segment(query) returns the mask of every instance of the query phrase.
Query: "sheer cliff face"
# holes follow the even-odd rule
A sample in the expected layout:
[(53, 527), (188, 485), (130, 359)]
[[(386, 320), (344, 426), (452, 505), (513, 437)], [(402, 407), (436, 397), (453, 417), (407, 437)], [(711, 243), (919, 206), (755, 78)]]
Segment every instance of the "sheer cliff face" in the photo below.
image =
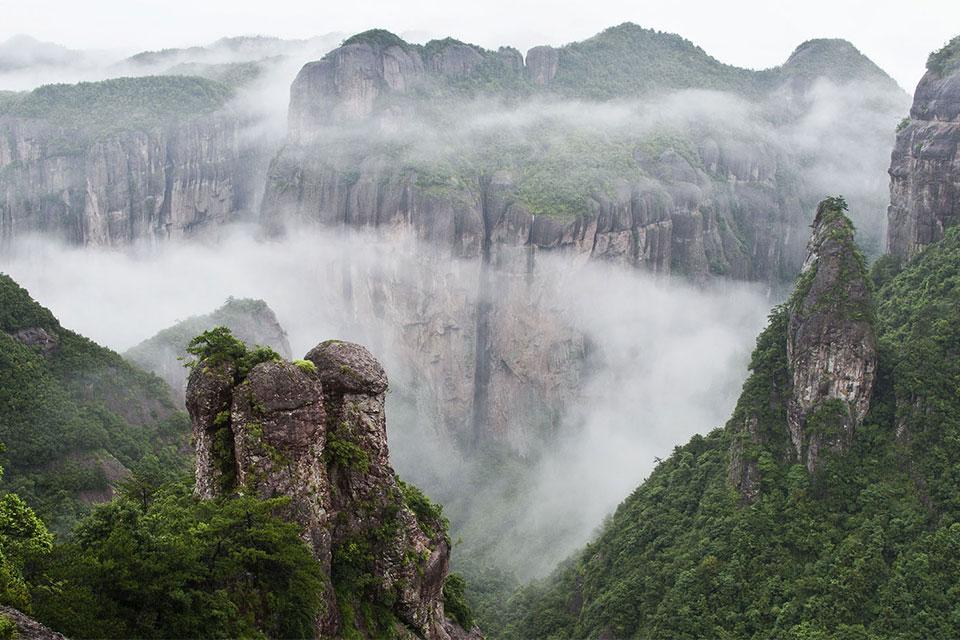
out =
[[(925, 246), (942, 239), (945, 229), (960, 222), (960, 64), (936, 64), (933, 56), (926, 73), (917, 87), (909, 119), (898, 133), (889, 171), (891, 199), (888, 214), (887, 248), (889, 252), (905, 260), (910, 258)], [(950, 53), (951, 49), (960, 49), (960, 43), (956, 40), (941, 53)]]
[(257, 153), (243, 146), (240, 136), (240, 124), (234, 116), (222, 114), (156, 127), (92, 136), (81, 130), (60, 127), (56, 121), (6, 117), (0, 120), (0, 227), (0, 247), (27, 233), (40, 233), (73, 244), (93, 246), (121, 246), (143, 238), (152, 241), (186, 237), (242, 217), (253, 208), (258, 160)]
[[(317, 637), (337, 637), (356, 621), (344, 619), (344, 607), (383, 602), (400, 623), (420, 637), (441, 640), (469, 637), (466, 632), (444, 617), (443, 584), (448, 572), (450, 546), (441, 517), (412, 511), (389, 462), (384, 405), (387, 380), (382, 367), (364, 347), (350, 343), (329, 340), (310, 351), (305, 362), (270, 361), (257, 364), (241, 381), (235, 363), (200, 361), (191, 373), (187, 395), (197, 452), (196, 494), (206, 499), (242, 491), (253, 492), (264, 498), (286, 496), (291, 499), (285, 516), (303, 526), (303, 536), (328, 575), (325, 609), (317, 621)], [(357, 572), (368, 574), (369, 579), (355, 581)]]
[[(468, 111), (480, 78), (493, 77), (508, 87), (542, 84), (557, 64), (549, 48), (532, 49), (526, 67), (516, 50), (485, 51), (449, 40), (421, 49), (402, 42), (357, 41), (346, 45), (302, 69), (291, 89), (288, 144), (270, 166), (262, 211), (263, 223), (273, 227), (304, 221), (389, 229), (402, 227), (457, 257), (482, 258), (492, 243), (571, 253), (660, 273), (674, 271), (699, 280), (718, 274), (740, 279), (778, 281), (782, 274), (797, 271), (802, 259), (802, 245), (792, 230), (802, 226), (803, 211), (788, 161), (774, 145), (759, 139), (749, 143), (733, 138), (702, 133), (676, 147), (659, 143), (638, 145), (629, 159), (646, 177), (623, 177), (606, 186), (604, 177), (586, 189), (572, 211), (552, 211), (531, 205), (528, 191), (561, 187), (530, 186), (529, 167), (506, 158), (489, 166), (471, 166), (451, 180), (417, 152), (405, 155), (389, 141), (372, 143), (379, 135), (418, 123), (434, 93), (466, 102), (450, 102), (450, 109)], [(465, 157), (489, 142), (460, 140)], [(549, 179), (572, 180), (576, 177), (554, 166)], [(365, 148), (346, 160), (338, 146)], [(501, 86), (494, 83), (487, 98), (496, 100)], [(463, 123), (440, 124), (456, 129)], [(496, 147), (478, 154), (497, 153)]]

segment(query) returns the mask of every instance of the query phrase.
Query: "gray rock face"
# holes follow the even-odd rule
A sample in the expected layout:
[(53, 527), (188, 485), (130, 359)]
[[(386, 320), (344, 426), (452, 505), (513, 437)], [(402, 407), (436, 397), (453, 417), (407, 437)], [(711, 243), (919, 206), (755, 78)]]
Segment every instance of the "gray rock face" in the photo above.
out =
[(473, 637), (445, 617), (442, 592), (449, 565), (450, 545), (440, 521), (410, 510), (389, 461), (384, 403), (387, 380), (381, 365), (364, 347), (340, 341), (328, 341), (311, 350), (306, 359), (314, 366), (277, 361), (260, 363), (239, 383), (231, 365), (208, 367), (203, 360), (194, 368), (188, 384), (187, 405), (193, 423), (197, 454), (196, 493), (204, 499), (243, 490), (266, 498), (284, 496), (291, 498), (286, 517), (302, 526), (304, 538), (329, 576), (325, 609), (317, 621), (317, 637), (339, 637), (348, 621), (341, 619), (333, 589), (342, 555), (360, 546), (370, 551), (370, 571), (376, 582), (365, 596), (386, 605), (407, 629), (424, 638), (440, 640)]
[(378, 99), (391, 93), (401, 93), (421, 82), (425, 73), (423, 60), (418, 53), (395, 45), (384, 47), (368, 43), (354, 43), (338, 48), (319, 61), (309, 63), (303, 67), (292, 85), (288, 123), (291, 138), (298, 140), (308, 138), (317, 128), (361, 119), (373, 115)]
[(48, 628), (14, 608), (5, 606), (0, 606), (0, 615), (12, 620), (16, 627), (19, 640), (66, 640), (65, 636)]
[(48, 332), (44, 329), (40, 327), (30, 327), (14, 332), (11, 336), (20, 343), (37, 350), (45, 356), (55, 352), (59, 345), (59, 337), (54, 333)]
[(945, 229), (960, 222), (960, 127), (960, 67), (949, 71), (928, 70), (917, 87), (908, 123), (898, 132), (889, 172), (891, 177), (887, 243), (888, 251), (902, 259), (909, 259), (925, 246), (942, 238)]
[(217, 326), (225, 326), (231, 330), (232, 334), (249, 346), (261, 345), (271, 347), (284, 358), (289, 359), (293, 356), (287, 336), (270, 307), (263, 300), (239, 299), (230, 298), (218, 309), (210, 314), (188, 318), (133, 347), (123, 354), (127, 360), (161, 377), (170, 387), (174, 394), (174, 400), (179, 404), (183, 402), (188, 373), (183, 361), (189, 358), (185, 348), (194, 337)]
[(791, 299), (772, 316), (771, 324), (758, 339), (751, 373), (727, 430), (732, 435), (727, 476), (747, 504), (756, 501), (761, 491), (761, 466), (758, 451), (765, 451), (782, 464), (801, 463), (814, 475), (827, 452), (841, 456), (854, 442), (855, 432), (869, 410), (877, 369), (877, 342), (873, 324), (872, 293), (863, 258), (853, 239), (853, 225), (844, 213), (846, 204), (840, 199), (829, 198), (819, 204), (805, 264)]
[(558, 50), (549, 46), (538, 46), (529, 50), (526, 57), (526, 68), (525, 70), (527, 78), (536, 85), (541, 86), (545, 86), (549, 84), (556, 75), (559, 68), (559, 63), (560, 55)]
[(877, 356), (876, 338), (872, 322), (871, 291), (863, 261), (853, 241), (853, 226), (840, 210), (832, 208), (828, 202), (820, 204), (805, 266), (790, 306), (787, 348), (792, 393), (787, 405), (787, 421), (797, 457), (812, 473), (816, 468), (821, 449), (828, 448), (842, 452), (852, 444), (856, 427), (860, 425), (868, 410), (876, 374)]
[(226, 115), (214, 115), (193, 121), (146, 130), (107, 134), (87, 142), (81, 132), (60, 127), (53, 121), (0, 118), (0, 248), (26, 233), (40, 233), (77, 245), (110, 246), (124, 245), (139, 239), (158, 240), (186, 237), (248, 215), (253, 208), (258, 157), (241, 143), (237, 118)]
[(784, 162), (771, 146), (748, 146), (707, 139), (698, 147), (698, 167), (671, 150), (642, 159), (656, 179), (623, 185), (616, 193), (589, 197), (584, 212), (571, 218), (532, 215), (518, 200), (512, 173), (505, 170), (486, 180), (465, 181), (461, 189), (438, 191), (425, 188), (417, 172), (376, 157), (366, 158), (356, 171), (337, 168), (306, 146), (288, 145), (270, 167), (261, 220), (272, 229), (282, 229), (285, 224), (311, 222), (333, 227), (345, 225), (376, 230), (408, 229), (413, 236), (459, 258), (482, 258), (485, 246), (504, 245), (534, 248), (636, 267), (655, 273), (679, 272), (699, 281), (719, 274), (746, 280), (777, 281), (781, 273), (796, 272), (802, 262), (802, 240), (793, 232), (804, 220), (799, 193), (777, 183)]

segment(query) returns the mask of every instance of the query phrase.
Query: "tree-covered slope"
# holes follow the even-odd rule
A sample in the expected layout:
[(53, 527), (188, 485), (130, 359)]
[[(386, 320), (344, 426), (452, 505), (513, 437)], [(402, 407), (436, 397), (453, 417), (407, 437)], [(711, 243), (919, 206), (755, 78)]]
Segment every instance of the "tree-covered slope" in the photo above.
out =
[[(521, 638), (913, 638), (956, 637), (960, 629), (960, 367), (960, 235), (955, 228), (898, 273), (886, 259), (874, 271), (874, 325), (878, 339), (877, 371), (869, 411), (848, 446), (823, 447), (819, 464), (811, 473), (792, 449), (787, 413), (795, 375), (788, 352), (790, 319), (799, 296), (772, 312), (770, 323), (758, 340), (740, 402), (728, 425), (677, 448), (618, 509), (594, 542), (545, 582), (515, 594), (500, 635)], [(759, 486), (753, 497), (738, 491), (731, 478), (733, 451), (756, 460)], [(745, 419), (758, 417), (744, 454)], [(816, 422), (812, 411), (804, 425), (809, 431), (830, 426)]]
[(198, 77), (182, 76), (149, 76), (137, 78), (119, 78), (95, 82), (47, 85), (8, 98), (0, 102), (0, 115), (46, 120), (59, 125), (97, 133), (161, 125), (188, 117), (212, 113), (224, 106), (232, 94), (231, 89), (222, 83)]
[(54, 529), (62, 531), (69, 527), (90, 503), (111, 497), (111, 486), (127, 474), (127, 470), (149, 455), (160, 456), (174, 471), (184, 460), (175, 450), (184, 444), (188, 428), (185, 416), (175, 411), (165, 384), (159, 379), (126, 363), (119, 355), (61, 326), (51, 312), (36, 302), (8, 276), (0, 275), (0, 439), (7, 447), (1, 458), (7, 471), (0, 489), (17, 491)]

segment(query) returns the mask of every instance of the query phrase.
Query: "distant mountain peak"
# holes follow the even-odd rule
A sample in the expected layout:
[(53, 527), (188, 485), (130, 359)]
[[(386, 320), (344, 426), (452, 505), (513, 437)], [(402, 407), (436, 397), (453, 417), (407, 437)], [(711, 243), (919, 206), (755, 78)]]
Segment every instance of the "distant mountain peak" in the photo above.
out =
[(891, 77), (850, 42), (839, 38), (818, 38), (805, 41), (795, 49), (781, 68), (786, 75), (801, 78), (824, 77), (842, 83), (859, 80), (880, 82), (887, 85), (898, 86)]

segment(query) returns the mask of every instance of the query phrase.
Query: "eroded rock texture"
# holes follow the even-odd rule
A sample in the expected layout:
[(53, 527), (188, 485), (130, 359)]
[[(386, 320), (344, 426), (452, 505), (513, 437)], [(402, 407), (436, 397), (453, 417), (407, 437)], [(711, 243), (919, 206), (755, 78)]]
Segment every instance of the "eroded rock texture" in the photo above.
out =
[(15, 624), (17, 632), (17, 638), (20, 640), (66, 640), (62, 634), (55, 632), (24, 614), (18, 610), (11, 607), (0, 606), (0, 615), (9, 619)]
[[(909, 119), (898, 132), (889, 170), (891, 198), (888, 214), (887, 250), (905, 261), (926, 246), (941, 239), (945, 229), (960, 222), (960, 64), (942, 66), (931, 64), (917, 87)], [(960, 49), (960, 43), (954, 41), (951, 46)]]
[(153, 241), (191, 236), (248, 215), (253, 210), (258, 168), (263, 166), (257, 152), (245, 146), (241, 138), (241, 124), (235, 116), (216, 114), (183, 122), (138, 130), (122, 131), (89, 138), (82, 131), (61, 127), (54, 121), (0, 117), (0, 249), (27, 233), (38, 233), (75, 245), (116, 246), (143, 239)]
[(877, 346), (873, 323), (871, 288), (862, 257), (854, 242), (852, 225), (836, 204), (828, 200), (819, 206), (804, 268), (789, 308), (787, 355), (791, 378), (792, 393), (787, 408), (787, 420), (796, 454), (812, 473), (815, 469), (821, 450), (826, 447), (842, 452), (851, 446), (856, 427), (861, 424), (868, 410), (876, 374)]
[[(187, 399), (197, 450), (196, 493), (206, 499), (241, 491), (265, 497), (290, 496), (286, 517), (302, 525), (304, 537), (329, 578), (324, 612), (317, 621), (317, 637), (339, 637), (347, 627), (356, 627), (369, 638), (373, 632), (355, 618), (345, 619), (343, 606), (376, 603), (388, 609), (399, 622), (396, 631), (404, 636), (441, 639), (473, 637), (444, 616), (443, 585), (449, 569), (450, 543), (439, 515), (413, 511), (404, 495), (409, 489), (397, 479), (389, 461), (384, 404), (388, 381), (381, 365), (363, 346), (330, 340), (308, 352), (306, 362), (269, 361), (256, 365), (242, 381), (232, 364), (198, 363), (189, 377)], [(365, 580), (358, 582), (357, 571), (364, 572)]]
[(744, 500), (751, 503), (759, 496), (762, 486), (761, 457), (764, 451), (780, 463), (801, 463), (814, 475), (826, 454), (842, 455), (852, 446), (856, 431), (869, 410), (877, 370), (877, 344), (873, 316), (871, 287), (860, 252), (853, 239), (853, 225), (844, 213), (846, 206), (841, 198), (828, 198), (819, 205), (804, 267), (790, 301), (772, 314), (770, 324), (760, 337), (751, 363), (751, 372), (727, 428), (731, 435), (728, 476)]

